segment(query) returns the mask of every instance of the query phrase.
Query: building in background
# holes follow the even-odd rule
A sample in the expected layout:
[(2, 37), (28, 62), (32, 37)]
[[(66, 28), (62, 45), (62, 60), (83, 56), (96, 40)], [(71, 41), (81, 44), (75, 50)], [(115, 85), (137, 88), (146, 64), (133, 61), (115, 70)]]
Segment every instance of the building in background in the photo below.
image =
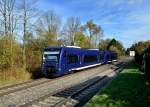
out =
[(129, 54), (131, 56), (135, 56), (135, 51), (130, 51)]

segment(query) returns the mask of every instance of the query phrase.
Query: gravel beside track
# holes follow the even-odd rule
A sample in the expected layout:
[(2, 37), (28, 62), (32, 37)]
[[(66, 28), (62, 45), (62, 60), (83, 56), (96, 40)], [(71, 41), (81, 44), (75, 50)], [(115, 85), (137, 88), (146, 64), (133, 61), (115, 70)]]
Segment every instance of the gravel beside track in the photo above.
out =
[[(55, 94), (43, 97), (43, 98), (33, 102), (29, 104), (24, 105), (24, 107), (69, 107), (80, 106), (84, 104), (87, 101), (100, 89), (110, 80), (122, 69), (122, 68), (121, 64), (118, 68), (114, 69), (110, 69), (106, 71), (105, 75), (102, 76), (100, 72), (97, 76), (82, 83), (72, 87), (64, 90)], [(115, 69), (115, 73), (114, 71)]]
[[(111, 64), (107, 64), (105, 65), (99, 66), (94, 68), (88, 69), (81, 72), (73, 73), (75, 74), (68, 75), (54, 79), (50, 80), (45, 80), (45, 82), (41, 82), (41, 83), (37, 85), (29, 86), (25, 87), (21, 86), (22, 88), (17, 90), (17, 92), (15, 88), (13, 88), (9, 87), (9, 90), (15, 90), (13, 91), (7, 91), (10, 93), (1, 92), (0, 99), (0, 107), (19, 107), (24, 105), (29, 104), (29, 105), (36, 101), (41, 101), (38, 99), (46, 98), (45, 96), (49, 97), (52, 99), (57, 99), (57, 97), (53, 96), (51, 95), (53, 95), (68, 88), (69, 88), (87, 81), (98, 76), (102, 77), (104, 76), (111, 71), (118, 68), (117, 67), (117, 66)], [(64, 97), (63, 96), (60, 100), (64, 101)], [(57, 101), (60, 102), (58, 99)], [(121, 66), (120, 64), (119, 66)]]
[(21, 90), (27, 88), (41, 84), (46, 83), (44, 82), (48, 82), (51, 80), (49, 79), (43, 78), (41, 79), (28, 81), (26, 82), (17, 84), (4, 87), (1, 87), (0, 90), (0, 96), (2, 96), (13, 92)]

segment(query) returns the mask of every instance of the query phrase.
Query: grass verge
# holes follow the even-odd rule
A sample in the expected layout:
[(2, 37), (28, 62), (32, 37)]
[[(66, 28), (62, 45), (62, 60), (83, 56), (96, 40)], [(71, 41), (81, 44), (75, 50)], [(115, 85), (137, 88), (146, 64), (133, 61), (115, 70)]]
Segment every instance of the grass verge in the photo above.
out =
[(139, 71), (139, 66), (134, 62), (130, 62), (121, 73), (113, 80), (100, 92), (91, 99), (85, 106), (86, 107), (150, 107), (150, 85), (144, 80), (144, 76), (142, 72)]

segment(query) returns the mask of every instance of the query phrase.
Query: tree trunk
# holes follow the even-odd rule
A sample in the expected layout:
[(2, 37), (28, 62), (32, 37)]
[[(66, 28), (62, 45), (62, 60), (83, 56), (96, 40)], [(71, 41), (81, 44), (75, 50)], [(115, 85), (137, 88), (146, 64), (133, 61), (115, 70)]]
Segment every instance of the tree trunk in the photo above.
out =
[(3, 12), (4, 18), (4, 26), (5, 26), (4, 30), (5, 28), (4, 33), (6, 37), (7, 34), (7, 15), (6, 11), (7, 13), (6, 8), (6, 0), (4, 0), (4, 14)]
[(26, 45), (25, 47), (26, 43), (26, 25), (27, 21), (26, 17), (27, 19), (26, 8), (26, 1), (24, 0), (24, 14), (23, 18), (24, 22), (23, 27), (24, 31), (23, 29), (23, 67), (25, 71), (26, 69)]

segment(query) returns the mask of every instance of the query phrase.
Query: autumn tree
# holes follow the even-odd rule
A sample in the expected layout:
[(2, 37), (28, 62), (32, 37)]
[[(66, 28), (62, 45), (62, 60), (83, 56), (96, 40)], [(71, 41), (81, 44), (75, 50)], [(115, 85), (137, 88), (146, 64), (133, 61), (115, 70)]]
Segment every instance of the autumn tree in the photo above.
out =
[(104, 40), (103, 38), (101, 41), (100, 39), (99, 48), (99, 49), (103, 50), (107, 50), (108, 48), (109, 42), (110, 44), (111, 39), (106, 39)]
[[(94, 23), (93, 20), (91, 20), (87, 21), (87, 23), (83, 26), (82, 27), (83, 31), (85, 31), (85, 33), (89, 36), (90, 40), (90, 47), (96, 47), (97, 44), (100, 40), (100, 36), (101, 37), (103, 33), (101, 27)], [(97, 41), (98, 39), (98, 42)]]
[(107, 49), (114, 51), (118, 54), (119, 58), (120, 57), (125, 55), (125, 50), (121, 42), (113, 38), (109, 43)]
[(26, 35), (28, 39), (26, 45), (26, 51), (27, 51), (26, 55), (27, 59), (26, 60), (27, 64), (27, 68), (26, 68), (28, 72), (30, 72), (32, 75), (32, 77), (35, 77), (35, 75), (40, 75), (40, 67), (43, 49), (41, 41), (39, 38), (35, 38), (33, 34), (34, 33), (27, 33)]
[(75, 35), (74, 41), (75, 45), (80, 47), (83, 48), (89, 48), (89, 42), (88, 44), (89, 40), (89, 39), (83, 32), (79, 31), (81, 32), (77, 32)]
[(12, 52), (14, 52), (13, 49), (14, 37), (15, 39), (14, 35), (14, 31), (16, 28), (17, 16), (15, 16), (16, 9), (15, 6), (16, 1), (14, 0), (1, 0), (0, 3), (0, 13), (2, 17), (0, 17), (1, 19), (1, 25), (2, 25), (1, 29), (1, 33), (3, 36), (3, 40), (6, 42), (2, 42), (6, 45), (10, 47), (6, 47), (9, 48), (9, 51), (6, 52), (12, 56), (10, 57), (8, 57), (10, 61), (9, 60), (10, 64), (10, 68), (11, 68), (10, 70), (12, 75), (13, 63), (14, 63), (13, 58), (14, 53)]

